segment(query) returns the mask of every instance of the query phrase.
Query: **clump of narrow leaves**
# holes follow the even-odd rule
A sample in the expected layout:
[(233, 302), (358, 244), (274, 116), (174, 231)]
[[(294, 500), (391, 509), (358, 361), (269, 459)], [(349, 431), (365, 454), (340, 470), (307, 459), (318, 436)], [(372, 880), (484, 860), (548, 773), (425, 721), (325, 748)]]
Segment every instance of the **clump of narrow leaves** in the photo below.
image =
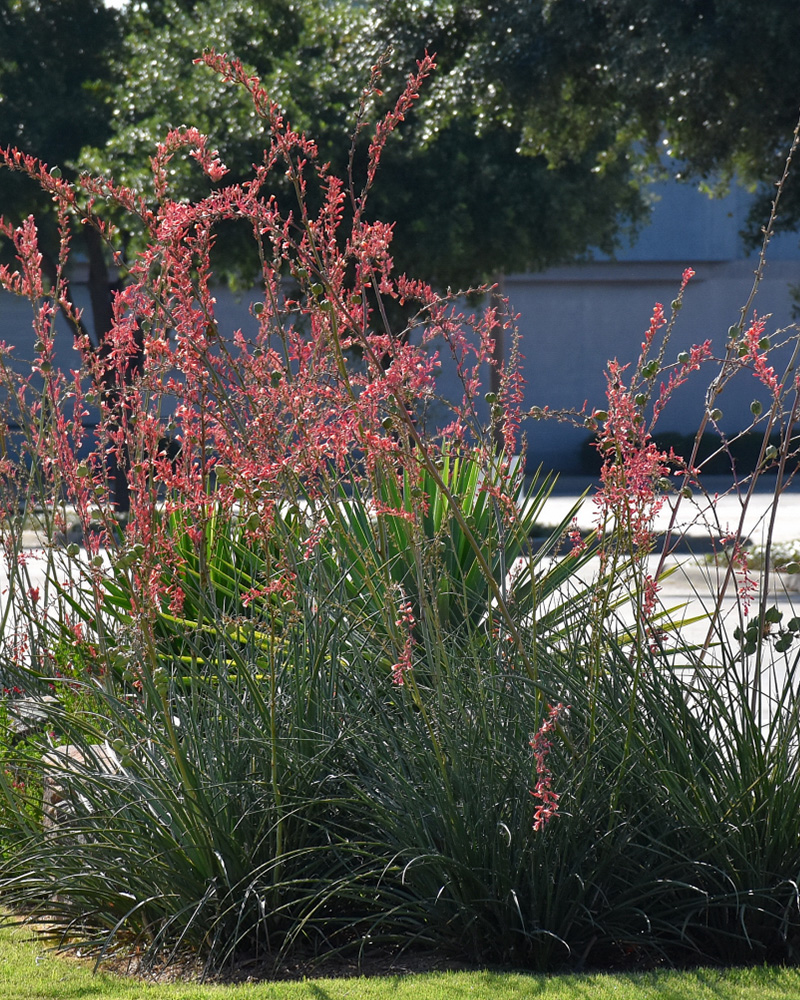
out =
[[(764, 610), (757, 627), (776, 629), (787, 668), (768, 711), (754, 695), (747, 651), (709, 663), (656, 611), (657, 577), (646, 568), (671, 457), (655, 447), (641, 414), (660, 370), (647, 355), (664, 315), (656, 311), (632, 382), (611, 367), (607, 410), (593, 413), (604, 456), (599, 549), (573, 525), (574, 509), (548, 532), (537, 525), (553, 482), (525, 479), (518, 352), (496, 371), (495, 390), (482, 399), (480, 382), (511, 319), (493, 307), (466, 317), (457, 299), (393, 270), (390, 226), (369, 216), (369, 192), (385, 146), (434, 64), (427, 55), (367, 144), (363, 186), (335, 177), (238, 62), (208, 52), (202, 62), (250, 94), (268, 143), (248, 180), (231, 184), (208, 139), (191, 127), (172, 131), (154, 153), (154, 202), (103, 178), (83, 177), (73, 185), (18, 150), (0, 151), (4, 167), (31, 175), (57, 202), (61, 242), (54, 283), (43, 280), (36, 222), (2, 226), (19, 264), (0, 269), (0, 286), (31, 301), (35, 341), (32, 360), (0, 350), (4, 417), (20, 429), (0, 451), (0, 532), (9, 579), (0, 652), (4, 681), (48, 717), (23, 743), (0, 743), (1, 900), (105, 951), (122, 943), (138, 946), (153, 963), (193, 948), (214, 968), (251, 957), (275, 963), (380, 948), (430, 947), (471, 959), (539, 967), (691, 959), (792, 959), (800, 931), (796, 681), (795, 626)], [(113, 299), (113, 327), (98, 351), (85, 336), (68, 289), (70, 234), (75, 223), (95, 227), (128, 277)], [(247, 227), (261, 271), (248, 330), (224, 330), (216, 313), (211, 252), (221, 226)], [(208, 196), (190, 204), (170, 197), (170, 162), (185, 154), (209, 177)], [(778, 389), (756, 322), (743, 334), (741, 356), (773, 395)], [(134, 219), (144, 248), (132, 259), (122, 258), (107, 211)], [(704, 344), (678, 361), (655, 406), (710, 355)], [(446, 363), (457, 377), (460, 401), (439, 399), (436, 377)], [(59, 367), (57, 346), (66, 337), (78, 350), (75, 371)], [(40, 809), (41, 782), (56, 790), (57, 816)], [(35, 506), (38, 552), (23, 550)], [(356, 118), (361, 132), (377, 71)], [(634, 625), (623, 606), (634, 597)]]

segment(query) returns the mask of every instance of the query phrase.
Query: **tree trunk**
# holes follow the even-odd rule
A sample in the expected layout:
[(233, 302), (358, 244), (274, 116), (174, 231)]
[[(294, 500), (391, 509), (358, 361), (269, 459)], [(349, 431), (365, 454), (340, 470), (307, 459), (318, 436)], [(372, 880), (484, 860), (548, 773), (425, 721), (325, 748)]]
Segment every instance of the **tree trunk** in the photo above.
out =
[[(107, 337), (113, 323), (112, 289), (113, 285), (106, 261), (102, 237), (90, 224), (83, 229), (89, 264), (88, 287), (96, 344), (101, 357), (108, 356)], [(127, 470), (129, 459), (127, 449), (123, 446), (122, 461), (114, 449), (106, 455), (106, 468), (111, 490), (111, 498), (114, 509), (122, 514), (130, 510), (130, 497)], [(116, 383), (116, 373), (108, 372), (105, 381), (104, 401), (113, 414), (119, 414), (113, 422), (121, 421), (121, 399)]]

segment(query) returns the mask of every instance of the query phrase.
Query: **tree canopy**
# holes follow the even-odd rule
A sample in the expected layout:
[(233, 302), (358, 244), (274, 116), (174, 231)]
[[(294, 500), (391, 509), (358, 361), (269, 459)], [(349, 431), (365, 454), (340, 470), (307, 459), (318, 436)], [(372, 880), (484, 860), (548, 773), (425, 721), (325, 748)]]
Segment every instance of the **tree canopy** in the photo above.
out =
[[(454, 0), (355, 2), (344, 0), (134, 0), (123, 13), (108, 10), (100, 0), (7, 0), (0, 4), (0, 144), (13, 143), (65, 169), (102, 170), (146, 191), (151, 153), (169, 129), (186, 123), (208, 133), (234, 175), (245, 176), (265, 143), (248, 99), (192, 60), (208, 46), (238, 56), (265, 84), (293, 122), (319, 140), (322, 155), (337, 172), (346, 172), (354, 115), (372, 66), (388, 48), (383, 99), (389, 105), (423, 51), (437, 52), (438, 69), (415, 110), (394, 135), (370, 203), (373, 213), (396, 223), (394, 249), (397, 265), (444, 285), (467, 285), (503, 271), (537, 269), (581, 258), (594, 249), (610, 254), (647, 215), (641, 182), (665, 171), (722, 188), (734, 175), (770, 194), (794, 127), (800, 95), (800, 65), (795, 57), (800, 33), (800, 9), (794, 0), (762, 0), (756, 15), (746, 0)], [(39, 194), (6, 173), (0, 176), (0, 211), (11, 217), (32, 211)], [(205, 190), (200, 173), (175, 161), (175, 178), (188, 197)], [(793, 228), (800, 217), (800, 194), (789, 188), (782, 225)], [(222, 248), (234, 271), (242, 265), (233, 236)], [(364, 154), (366, 132), (357, 150), (356, 165)]]
[[(479, 128), (498, 121), (516, 137), (520, 150), (545, 158), (554, 169), (593, 150), (600, 172), (624, 158), (632, 159), (636, 171), (700, 182), (712, 190), (724, 191), (734, 178), (759, 187), (765, 199), (771, 199), (800, 114), (800, 65), (795, 55), (800, 41), (800, 6), (793, 0), (764, 0), (755, 7), (746, 0), (493, 0), (483, 3), (437, 0), (410, 7), (398, 0), (374, 7), (383, 27), (376, 29), (405, 47), (435, 46), (444, 69), (429, 98), (444, 122), (464, 105), (476, 111)], [(793, 230), (800, 220), (800, 185), (789, 185), (783, 207), (782, 227)], [(756, 233), (764, 218), (764, 204), (757, 204), (752, 215)]]
[[(152, 4), (137, 4), (130, 20), (115, 103), (112, 141), (85, 153), (83, 162), (92, 169), (107, 168), (127, 183), (146, 184), (147, 155), (169, 127), (191, 123), (209, 134), (232, 173), (246, 175), (264, 141), (246, 98), (191, 61), (205, 46), (237, 55), (263, 81), (294, 123), (314, 136), (336, 172), (346, 172), (356, 111), (372, 67), (391, 44), (386, 70), (384, 102), (390, 105), (419, 55), (436, 44), (412, 44), (412, 38), (425, 40), (424, 26), (405, 13), (406, 38), (376, 8), (331, 0), (309, 0), (299, 5), (280, 0), (197, 0), (189, 5), (163, 0), (155, 11)], [(443, 285), (469, 285), (500, 271), (540, 268), (580, 258), (591, 246), (611, 253), (628, 227), (643, 217), (645, 211), (626, 158), (597, 171), (598, 144), (590, 143), (555, 167), (546, 156), (530, 154), (501, 120), (482, 121), (480, 105), (473, 107), (460, 98), (446, 117), (435, 112), (431, 97), (403, 122), (385, 159), (370, 203), (373, 213), (396, 224), (393, 248), (398, 266)], [(357, 163), (366, 150), (366, 130), (357, 151)], [(188, 172), (182, 180), (191, 195), (194, 181)], [(442, 50), (445, 67), (454, 62), (450, 52)]]
[[(123, 35), (121, 17), (98, 0), (5, 0), (0, 3), (0, 146), (15, 146), (74, 177), (81, 151), (86, 146), (104, 144), (112, 134), (111, 100)], [(0, 214), (15, 223), (34, 213), (39, 225), (45, 272), (53, 276), (57, 246), (52, 218), (52, 202), (37, 185), (21, 174), (0, 170)], [(109, 276), (98, 234), (87, 227), (75, 234), (83, 243), (94, 283), (95, 333), (100, 340), (109, 320)]]
[(53, 0), (44, 4), (33, 0), (5, 0), (0, 6), (0, 139), (4, 145), (14, 143), (27, 152), (64, 167), (76, 160), (83, 146), (102, 144), (110, 137), (111, 129), (108, 100), (122, 36), (122, 26), (118, 14), (106, 7), (101, 0)]

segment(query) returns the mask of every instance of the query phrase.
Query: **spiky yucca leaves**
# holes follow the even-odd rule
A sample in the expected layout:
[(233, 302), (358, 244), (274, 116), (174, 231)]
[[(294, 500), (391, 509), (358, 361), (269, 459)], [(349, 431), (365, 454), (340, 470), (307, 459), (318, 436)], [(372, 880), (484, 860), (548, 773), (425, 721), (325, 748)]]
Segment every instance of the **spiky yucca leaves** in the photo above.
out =
[[(172, 558), (164, 568), (161, 595), (153, 614), (153, 636), (159, 656), (175, 661), (209, 662), (215, 671), (219, 665), (213, 662), (219, 631), (226, 631), (234, 646), (264, 646), (286, 631), (292, 587), (286, 583), (287, 566), (297, 565), (293, 553), (300, 548), (306, 530), (303, 518), (296, 504), (281, 505), (270, 511), (269, 525), (262, 530), (261, 519), (253, 513), (246, 519), (224, 508), (211, 497), (206, 518), (199, 524), (178, 511), (167, 516), (166, 531)], [(113, 561), (113, 578), (106, 583), (106, 605), (117, 630), (129, 630), (135, 621), (141, 582), (137, 576), (137, 549), (136, 545)], [(76, 601), (75, 614), (88, 606)], [(168, 594), (179, 594), (179, 602), (170, 601)]]
[[(174, 512), (165, 521), (172, 559), (163, 572), (162, 595), (181, 593), (179, 610), (174, 609), (168, 596), (162, 596), (152, 622), (160, 656), (181, 660), (205, 660), (220, 629), (239, 642), (263, 646), (284, 632), (299, 590), (323, 588), (323, 608), (338, 600), (336, 615), (348, 621), (355, 643), (364, 628), (375, 637), (379, 621), (386, 634), (384, 664), (389, 665), (399, 634), (396, 622), (401, 607), (408, 603), (420, 639), (424, 630), (437, 632), (436, 642), (455, 630), (496, 629), (502, 621), (498, 604), (503, 601), (520, 623), (530, 618), (544, 642), (554, 643), (572, 616), (574, 603), (588, 595), (579, 575), (594, 553), (589, 543), (575, 553), (564, 544), (575, 510), (552, 528), (538, 523), (554, 480), (535, 476), (528, 486), (519, 468), (509, 476), (500, 457), (488, 463), (476, 451), (451, 449), (440, 456), (441, 484), (423, 467), (417, 478), (388, 469), (376, 470), (371, 493), (359, 486), (356, 474), (335, 482), (332, 498), (273, 503), (262, 517), (252, 513), (245, 519), (211, 501), (207, 516), (199, 525)], [(113, 560), (113, 579), (106, 583), (105, 605), (115, 633), (129, 631), (134, 624), (141, 581), (138, 576), (135, 546)], [(91, 600), (71, 598), (72, 612), (92, 628)], [(474, 537), (470, 541), (459, 521), (459, 515)]]
[(480, 626), (493, 626), (500, 616), (497, 603), (505, 602), (519, 622), (532, 615), (545, 633), (552, 637), (568, 615), (564, 592), (558, 595), (567, 582), (577, 585), (580, 570), (592, 556), (591, 545), (574, 554), (563, 546), (576, 510), (534, 540), (545, 503), (553, 490), (554, 478), (535, 475), (528, 485), (518, 465), (509, 470), (503, 457), (450, 448), (439, 456), (437, 478), (423, 465), (415, 478), (407, 470), (402, 477), (386, 473), (374, 476), (371, 496), (360, 489), (339, 491), (333, 502), (322, 505), (316, 514), (323, 526), (319, 534), (319, 548), (332, 576), (340, 573), (345, 601), (344, 614), (367, 618), (407, 602), (416, 623), (426, 617), (446, 634), (458, 629), (474, 630)]

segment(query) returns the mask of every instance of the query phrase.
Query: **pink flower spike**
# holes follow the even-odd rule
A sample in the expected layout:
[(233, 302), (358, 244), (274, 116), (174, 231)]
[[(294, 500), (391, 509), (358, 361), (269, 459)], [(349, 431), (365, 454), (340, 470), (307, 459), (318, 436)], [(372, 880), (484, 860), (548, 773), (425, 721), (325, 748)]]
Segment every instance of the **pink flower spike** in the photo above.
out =
[(533, 831), (538, 832), (552, 819), (557, 816), (559, 795), (552, 790), (552, 774), (545, 761), (552, 747), (548, 737), (561, 717), (570, 707), (560, 703), (553, 707), (549, 707), (548, 715), (533, 738), (530, 743), (536, 761), (537, 781), (535, 788), (529, 793), (539, 801), (534, 813)]

